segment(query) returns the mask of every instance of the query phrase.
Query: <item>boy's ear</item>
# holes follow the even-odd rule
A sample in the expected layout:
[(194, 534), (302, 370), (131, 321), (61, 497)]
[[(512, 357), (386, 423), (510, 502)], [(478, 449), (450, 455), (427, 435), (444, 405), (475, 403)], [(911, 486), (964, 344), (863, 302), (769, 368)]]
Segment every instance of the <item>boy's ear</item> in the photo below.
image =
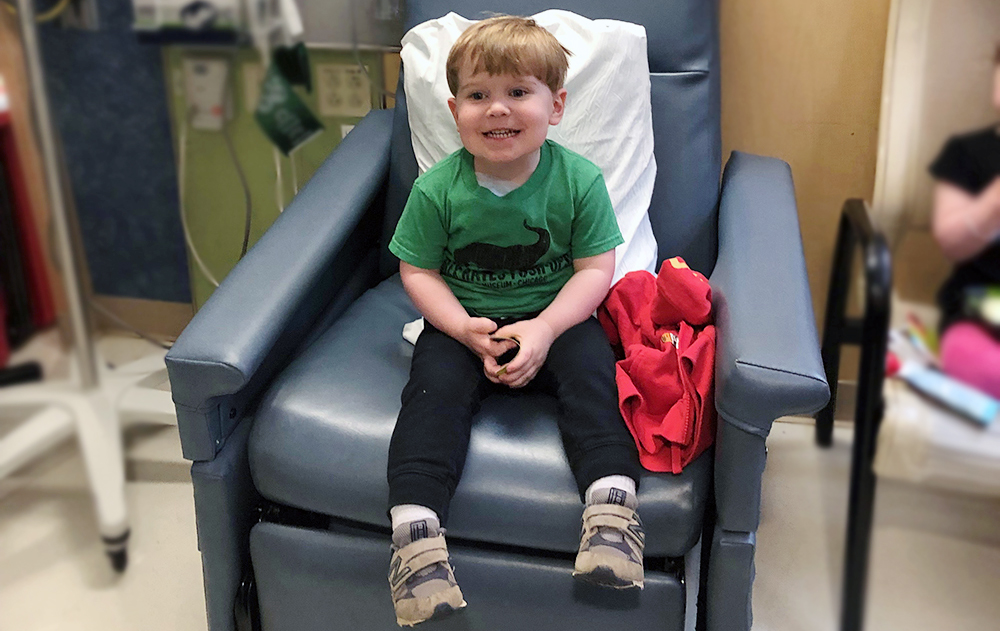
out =
[(457, 103), (455, 97), (450, 97), (447, 102), (450, 110), (457, 124), (458, 123), (457, 114)]
[(565, 88), (561, 88), (553, 94), (553, 111), (549, 121), (550, 125), (557, 125), (561, 120), (564, 114), (567, 95), (567, 91)]

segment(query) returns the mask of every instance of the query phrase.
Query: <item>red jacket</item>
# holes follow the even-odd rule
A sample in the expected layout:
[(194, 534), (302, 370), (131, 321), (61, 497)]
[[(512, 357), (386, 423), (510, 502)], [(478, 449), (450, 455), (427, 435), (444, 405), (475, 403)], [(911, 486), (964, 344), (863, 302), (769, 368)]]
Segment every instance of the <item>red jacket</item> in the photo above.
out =
[(641, 464), (650, 471), (680, 473), (682, 468), (711, 446), (715, 433), (714, 378), (715, 330), (711, 323), (711, 288), (703, 275), (690, 269), (680, 257), (663, 262), (658, 276), (642, 271), (628, 273), (612, 287), (608, 297), (598, 310), (598, 317), (616, 352), (616, 377), (621, 412), (638, 446)]

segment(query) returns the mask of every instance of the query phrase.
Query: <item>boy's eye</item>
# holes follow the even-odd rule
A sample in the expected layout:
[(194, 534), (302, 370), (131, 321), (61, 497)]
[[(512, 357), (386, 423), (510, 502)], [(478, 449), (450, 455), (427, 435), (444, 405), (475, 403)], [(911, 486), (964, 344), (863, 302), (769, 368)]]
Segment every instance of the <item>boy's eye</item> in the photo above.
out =
[(469, 96), (470, 100), (479, 101), (477, 100), (482, 100), (486, 96), (481, 92), (476, 91), (478, 92), (473, 92), (469, 94)]
[(527, 91), (521, 88), (516, 88), (510, 91), (512, 97), (517, 98), (524, 97), (527, 93)]

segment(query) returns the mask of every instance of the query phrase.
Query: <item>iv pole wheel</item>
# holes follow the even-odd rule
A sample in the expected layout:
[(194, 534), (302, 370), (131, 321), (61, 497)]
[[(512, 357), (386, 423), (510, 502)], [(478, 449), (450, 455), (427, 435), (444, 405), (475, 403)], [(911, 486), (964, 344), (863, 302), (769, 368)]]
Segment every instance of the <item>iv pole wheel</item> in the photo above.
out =
[(119, 573), (123, 573), (127, 566), (127, 543), (130, 535), (130, 531), (126, 529), (125, 533), (117, 537), (102, 537), (105, 545), (105, 551), (109, 558), (112, 568)]

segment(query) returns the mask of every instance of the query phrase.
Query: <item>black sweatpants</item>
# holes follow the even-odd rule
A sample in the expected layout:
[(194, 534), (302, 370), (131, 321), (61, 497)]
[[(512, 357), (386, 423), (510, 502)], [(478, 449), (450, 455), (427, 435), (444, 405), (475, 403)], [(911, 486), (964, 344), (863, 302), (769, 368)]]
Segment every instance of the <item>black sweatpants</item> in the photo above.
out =
[[(445, 524), (449, 505), (462, 473), (469, 444), (472, 419), (485, 395), (510, 390), (486, 379), (481, 359), (456, 340), (427, 323), (414, 348), (409, 382), (403, 390), (401, 409), (390, 444), (388, 460), (389, 507), (414, 503), (434, 510)], [(558, 426), (581, 497), (593, 481), (608, 475), (625, 475), (638, 482), (640, 471), (637, 448), (619, 413), (613, 351), (599, 323), (592, 317), (564, 332), (551, 346), (545, 364), (524, 390), (550, 394), (559, 400)]]

